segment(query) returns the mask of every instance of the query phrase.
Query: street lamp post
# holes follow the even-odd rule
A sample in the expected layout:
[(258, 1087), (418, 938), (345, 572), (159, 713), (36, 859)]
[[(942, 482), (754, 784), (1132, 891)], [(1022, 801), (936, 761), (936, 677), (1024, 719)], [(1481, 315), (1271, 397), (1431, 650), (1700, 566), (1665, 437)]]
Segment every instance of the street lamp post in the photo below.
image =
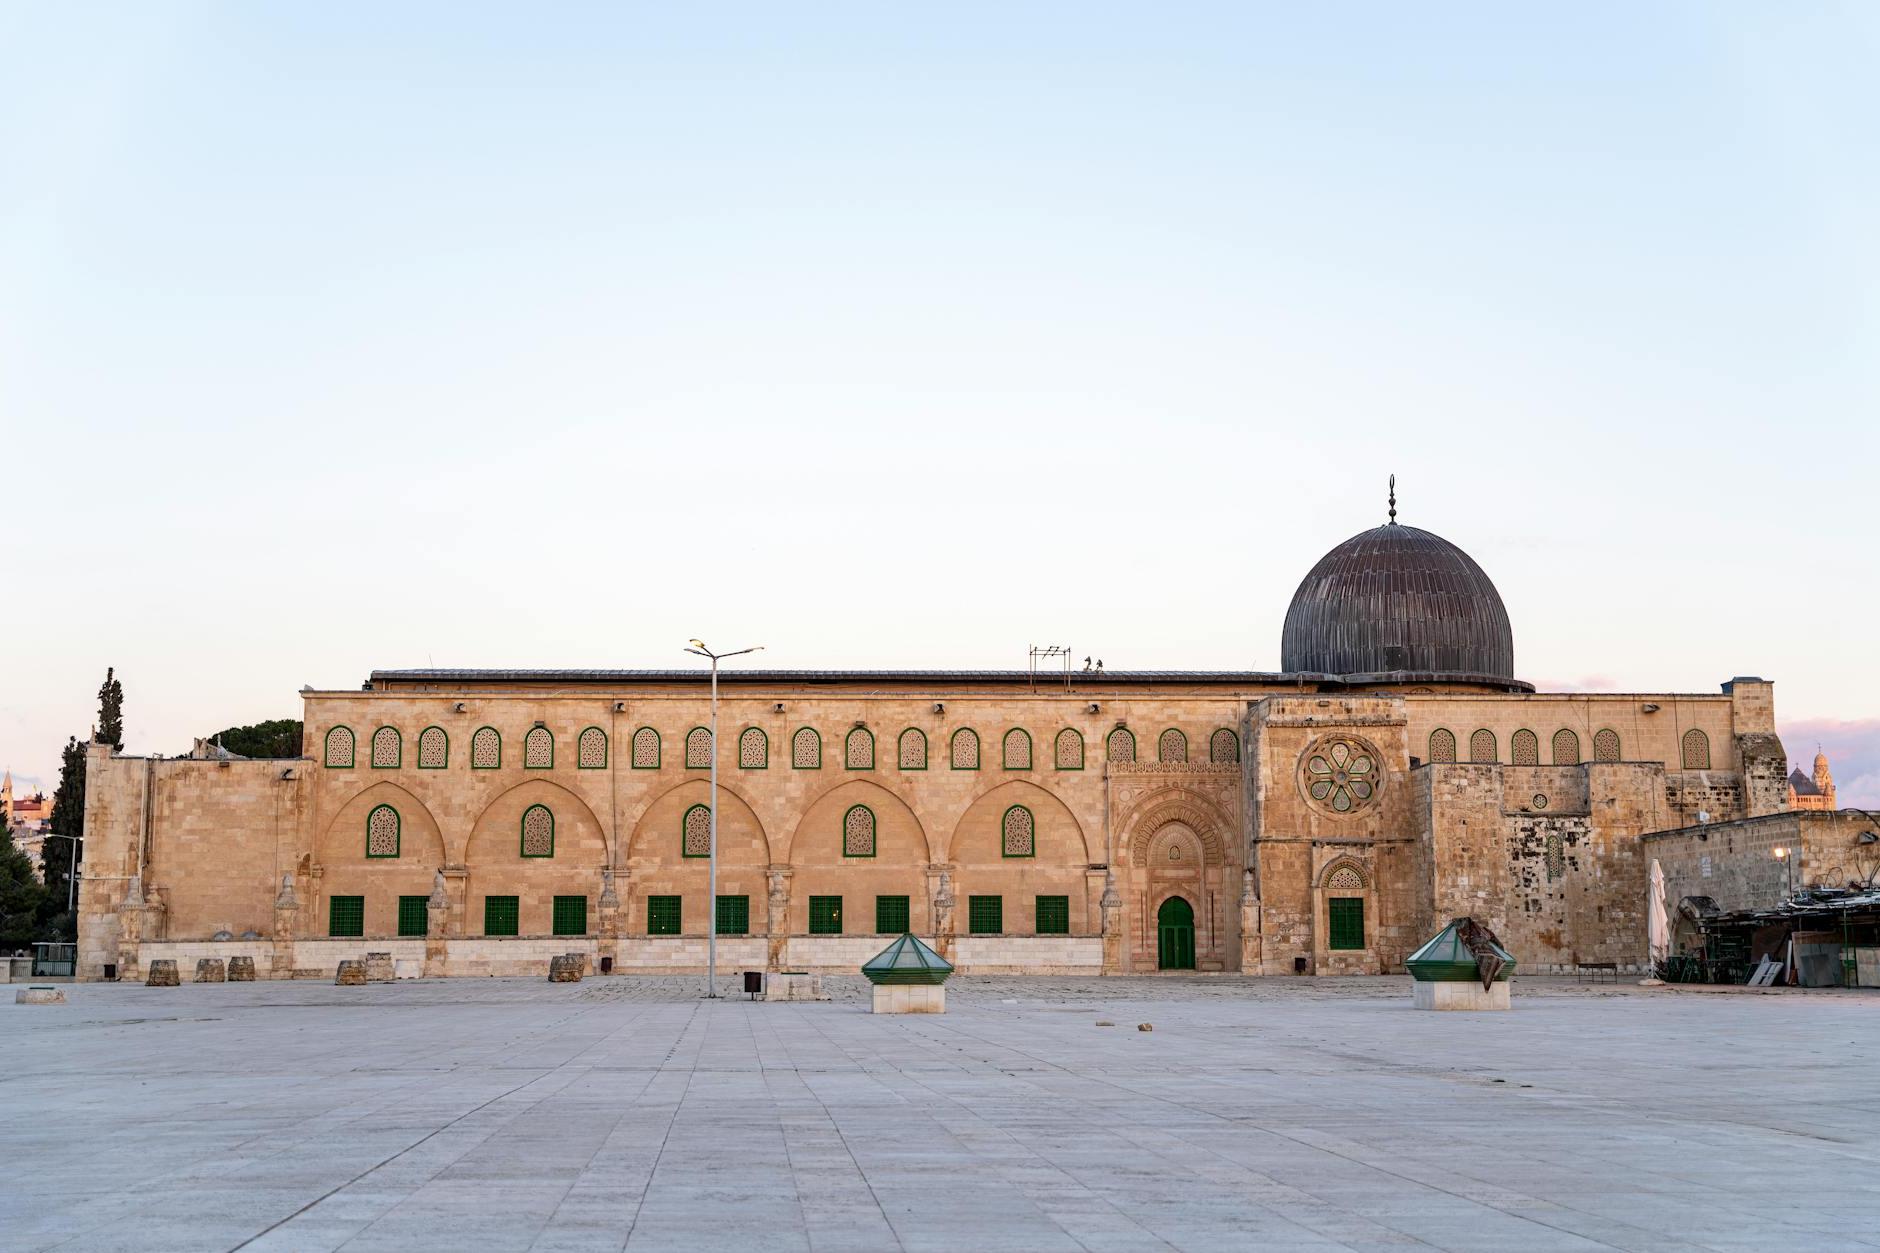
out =
[(68, 914), (72, 911), (75, 905), (75, 885), (78, 872), (79, 858), (79, 847), (83, 841), (83, 837), (58, 833), (47, 832), (45, 838), (58, 838), (72, 841), (71, 859), (68, 863)]
[(718, 772), (718, 701), (717, 680), (719, 660), (762, 650), (762, 645), (724, 653), (715, 653), (697, 639), (692, 639), (685, 651), (707, 657), (711, 663), (710, 734), (711, 755), (709, 793), (709, 845), (707, 917), (708, 923), (708, 968), (705, 998), (717, 998), (715, 949), (716, 939), (716, 893), (718, 841), (717, 776)]

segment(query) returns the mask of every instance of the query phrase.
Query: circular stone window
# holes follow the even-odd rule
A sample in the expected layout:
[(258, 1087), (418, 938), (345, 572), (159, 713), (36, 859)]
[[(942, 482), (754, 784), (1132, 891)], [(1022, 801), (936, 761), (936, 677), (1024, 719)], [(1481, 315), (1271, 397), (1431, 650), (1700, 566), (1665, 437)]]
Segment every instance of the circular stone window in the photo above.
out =
[(1548, 797), (1543, 794), (1535, 794), (1532, 799), (1532, 807), (1537, 810), (1545, 810), (1548, 804)]
[(1375, 749), (1363, 741), (1347, 736), (1327, 736), (1309, 747), (1300, 764), (1300, 782), (1305, 795), (1319, 807), (1338, 815), (1354, 813), (1375, 799), (1383, 784), (1381, 761)]

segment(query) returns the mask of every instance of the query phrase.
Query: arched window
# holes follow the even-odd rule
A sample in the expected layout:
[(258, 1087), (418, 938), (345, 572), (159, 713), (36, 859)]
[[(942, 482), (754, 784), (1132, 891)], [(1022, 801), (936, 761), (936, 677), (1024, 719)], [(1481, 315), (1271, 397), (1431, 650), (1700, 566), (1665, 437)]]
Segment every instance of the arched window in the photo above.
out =
[(327, 768), (352, 768), (355, 763), (355, 737), (350, 728), (343, 726), (335, 726), (328, 731), (325, 741), (324, 763)]
[(433, 725), (421, 731), (418, 743), (418, 758), (417, 765), (419, 769), (445, 769), (448, 763), (448, 735), (441, 727)]
[(1711, 759), (1709, 742), (1705, 732), (1694, 728), (1685, 733), (1682, 740), (1682, 763), (1684, 769), (1707, 770), (1711, 768)]
[(803, 727), (796, 731), (792, 739), (792, 767), (798, 769), (821, 769), (821, 749), (819, 733), (809, 727)]
[(1535, 766), (1539, 764), (1538, 738), (1532, 731), (1524, 729), (1515, 732), (1511, 738), (1511, 763), (1517, 766)]
[(1004, 735), (1002, 754), (1003, 769), (1026, 771), (1032, 769), (1032, 742), (1028, 732), (1018, 728), (1012, 728)]
[(1470, 761), (1474, 763), (1494, 763), (1498, 761), (1498, 748), (1495, 735), (1489, 730), (1479, 728), (1470, 738)]
[(1593, 741), (1594, 757), (1595, 762), (1619, 762), (1621, 758), (1621, 742), (1617, 732), (1611, 729), (1601, 729), (1595, 733)]
[(739, 765), (741, 769), (754, 770), (768, 769), (768, 734), (759, 727), (747, 727), (740, 735), (738, 745)]
[(1544, 844), (1544, 853), (1546, 877), (1549, 882), (1557, 881), (1565, 872), (1563, 836), (1557, 831), (1547, 833)]
[(400, 767), (402, 762), (402, 739), (397, 729), (390, 726), (381, 726), (374, 731), (371, 742), (371, 765), (375, 769)]
[(1136, 745), (1133, 733), (1124, 727), (1118, 727), (1109, 734), (1107, 741), (1107, 759), (1113, 763), (1130, 763), (1136, 761)]
[(1553, 765), (1580, 765), (1580, 744), (1577, 734), (1570, 729), (1562, 728), (1555, 733), (1552, 743)]
[(1073, 728), (1063, 728), (1056, 737), (1054, 755), (1056, 768), (1060, 770), (1084, 770), (1085, 743), (1081, 733)]
[(926, 770), (928, 761), (928, 741), (923, 731), (909, 727), (901, 733), (898, 743), (898, 759), (900, 770)]
[(1238, 735), (1231, 729), (1223, 727), (1214, 731), (1210, 738), (1210, 761), (1215, 764), (1229, 764), (1238, 762), (1240, 757)]
[(980, 742), (976, 732), (968, 728), (961, 728), (952, 735), (950, 750), (950, 767), (955, 770), (977, 770), (980, 766)]
[(581, 732), (577, 741), (577, 765), (579, 769), (605, 769), (608, 764), (608, 738), (606, 732), (598, 726), (589, 726)]
[(526, 858), (551, 858), (554, 852), (554, 819), (550, 810), (543, 804), (532, 804), (522, 813), (520, 825), (520, 855)]
[(525, 735), (523, 765), (525, 769), (549, 769), (553, 767), (554, 742), (552, 733), (544, 726), (534, 726)]
[(690, 729), (685, 740), (685, 769), (710, 769), (713, 763), (713, 752), (712, 735), (708, 728), (701, 726)]
[(1158, 761), (1166, 763), (1184, 763), (1188, 760), (1186, 735), (1173, 727), (1162, 732), (1158, 740)]
[(471, 742), (470, 763), (472, 769), (497, 769), (501, 763), (501, 736), (493, 727), (483, 726), (473, 733)]
[(631, 768), (636, 769), (659, 769), (661, 765), (661, 739), (659, 733), (649, 726), (643, 726), (634, 732), (631, 742)]
[(852, 770), (873, 770), (875, 765), (875, 741), (872, 732), (864, 727), (855, 727), (846, 735), (844, 752), (845, 768)]
[(1454, 734), (1446, 729), (1438, 728), (1431, 733), (1429, 744), (1429, 762), (1437, 764), (1450, 764), (1456, 762), (1457, 744)]
[(867, 806), (858, 804), (847, 809), (843, 819), (843, 856), (848, 857), (872, 858), (876, 856), (876, 838), (877, 832), (875, 815)]
[(1029, 858), (1035, 856), (1035, 820), (1031, 811), (1023, 805), (1013, 805), (1005, 811), (1002, 821), (1002, 856), (1009, 858)]
[(710, 856), (712, 843), (711, 822), (711, 811), (706, 804), (694, 804), (686, 810), (682, 819), (682, 855), (689, 858)]
[(400, 856), (401, 834), (401, 817), (391, 805), (381, 804), (370, 810), (366, 822), (366, 857), (371, 858), (396, 858)]

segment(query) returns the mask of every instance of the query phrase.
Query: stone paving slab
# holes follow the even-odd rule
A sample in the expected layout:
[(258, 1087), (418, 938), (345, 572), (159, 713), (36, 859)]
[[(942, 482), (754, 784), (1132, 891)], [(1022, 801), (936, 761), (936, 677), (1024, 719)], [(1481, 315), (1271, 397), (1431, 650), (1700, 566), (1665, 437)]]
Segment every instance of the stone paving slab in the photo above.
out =
[(0, 1151), (12, 1165), (0, 1197), (0, 1248), (11, 1250), (805, 1249), (1521, 1249), (1880, 1249), (1880, 1097), (1868, 1053), (1880, 1023), (1880, 996), (1857, 993), (1714, 994), (1524, 978), (1510, 1014), (1432, 1014), (1411, 1010), (1407, 979), (955, 978), (945, 1016), (872, 1016), (862, 979), (832, 979), (830, 1003), (702, 1001), (698, 978), (627, 976), (556, 985), (537, 980), (410, 981), (350, 988), (321, 984), (73, 985), (68, 1006), (0, 1006)]

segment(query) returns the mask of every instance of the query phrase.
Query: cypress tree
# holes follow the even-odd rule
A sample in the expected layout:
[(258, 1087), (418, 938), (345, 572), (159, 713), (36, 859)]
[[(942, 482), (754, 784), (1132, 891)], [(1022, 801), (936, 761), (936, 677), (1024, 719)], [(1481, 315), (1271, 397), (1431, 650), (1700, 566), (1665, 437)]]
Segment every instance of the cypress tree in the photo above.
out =
[(115, 753), (123, 750), (123, 728), (122, 713), (123, 693), (122, 684), (114, 678), (114, 668), (108, 667), (107, 676), (98, 693), (100, 706), (98, 723), (95, 735), (99, 741), (110, 745)]

